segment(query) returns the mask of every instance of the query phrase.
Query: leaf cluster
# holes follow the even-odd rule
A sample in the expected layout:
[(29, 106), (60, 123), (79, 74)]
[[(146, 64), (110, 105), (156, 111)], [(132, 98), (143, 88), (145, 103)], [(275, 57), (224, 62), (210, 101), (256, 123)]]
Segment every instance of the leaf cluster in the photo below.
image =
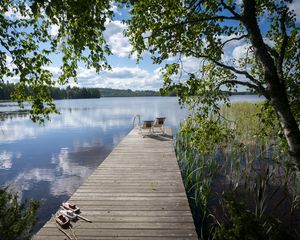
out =
[(36, 221), (36, 217), (37, 211), (40, 206), (40, 202), (36, 201), (30, 200), (29, 205), (27, 202), (23, 202), (19, 203), (18, 194), (14, 194), (9, 192), (8, 188), (0, 188), (0, 239), (6, 240), (11, 239), (30, 239), (30, 233)]
[[(257, 94), (265, 96), (268, 100), (265, 104), (275, 108), (274, 102), (270, 100), (280, 96), (287, 97), (285, 107), (277, 108), (277, 113), (285, 108), (291, 107), (293, 116), (299, 124), (299, 80), (300, 67), (299, 63), (300, 45), (299, 27), (296, 23), (295, 13), (289, 8), (290, 0), (277, 0), (273, 1), (265, 0), (245, 0), (241, 1), (225, 0), (218, 1), (214, 0), (202, 1), (196, 0), (178, 1), (148, 0), (146, 1), (125, 1), (132, 4), (131, 19), (127, 21), (128, 27), (126, 34), (133, 45), (133, 49), (141, 59), (141, 54), (145, 51), (149, 51), (154, 63), (159, 64), (167, 63), (162, 70), (164, 85), (162, 92), (176, 92), (180, 98), (181, 103), (189, 105), (193, 111), (197, 111), (203, 115), (208, 115), (212, 112), (217, 112), (220, 108), (220, 103), (227, 103), (228, 99), (221, 92), (225, 90), (231, 92), (241, 87)], [(232, 51), (237, 46), (243, 48), (238, 59), (234, 58)], [(192, 60), (199, 63), (199, 67), (188, 67), (187, 59)], [(279, 117), (280, 113), (275, 115), (282, 123), (283, 119)], [(247, 21), (251, 18), (252, 23)]]
[[(206, 239), (283, 239), (283, 236), (288, 236), (292, 239), (296, 239), (293, 233), (297, 230), (297, 216), (299, 212), (299, 174), (287, 152), (280, 144), (278, 133), (280, 127), (272, 108), (264, 109), (267, 105), (263, 102), (258, 104), (248, 103), (239, 103), (233, 104), (229, 107), (222, 107), (220, 113), (222, 118), (215, 114), (206, 119), (200, 114), (194, 114), (188, 117), (182, 125), (176, 139), (176, 152), (183, 175), (187, 193), (193, 206), (193, 214), (196, 220), (199, 237)], [(266, 118), (264, 122), (259, 121)]]
[(219, 240), (254, 240), (258, 239), (263, 240), (280, 240), (287, 239), (296, 240), (297, 237), (281, 225), (275, 219), (270, 216), (264, 216), (263, 218), (259, 218), (254, 214), (247, 209), (246, 205), (242, 202), (237, 202), (231, 194), (228, 194), (224, 201), (226, 202), (224, 204), (227, 211), (228, 218), (226, 223), (221, 224), (220, 226), (215, 228), (214, 239)]
[[(111, 4), (109, 0), (99, 0), (87, 1), (83, 0), (73, 1), (43, 0), (33, 0), (29, 1), (23, 0), (18, 1), (10, 0), (5, 0), (0, 2), (0, 82), (10, 78), (17, 78), (19, 83), (19, 87), (13, 94), (14, 99), (19, 102), (21, 107), (23, 102), (28, 102), (32, 104), (31, 116), (32, 120), (42, 122), (47, 118), (51, 112), (57, 112), (57, 111), (46, 88), (65, 84), (71, 80), (77, 81), (77, 69), (80, 62), (85, 63), (87, 67), (92, 67), (99, 71), (110, 68), (105, 57), (111, 53), (102, 33), (105, 29), (105, 23), (112, 17)], [(59, 53), (62, 57), (61, 71), (57, 80), (53, 80), (53, 75), (48, 67), (51, 62), (51, 56)], [(57, 27), (57, 33), (50, 33), (53, 27)], [(31, 91), (26, 91), (26, 87), (30, 87)]]

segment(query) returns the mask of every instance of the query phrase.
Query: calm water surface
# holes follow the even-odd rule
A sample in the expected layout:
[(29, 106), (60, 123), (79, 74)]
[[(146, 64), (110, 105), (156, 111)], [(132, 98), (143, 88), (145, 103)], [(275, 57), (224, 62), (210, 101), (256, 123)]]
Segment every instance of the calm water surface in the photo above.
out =
[[(50, 217), (58, 208), (61, 203), (70, 197), (75, 191), (121, 140), (132, 129), (134, 116), (140, 114), (142, 120), (150, 120), (160, 116), (166, 116), (166, 124), (172, 127), (175, 132), (180, 122), (185, 118), (185, 112), (178, 104), (178, 99), (174, 97), (142, 97), (138, 98), (109, 98), (78, 100), (64, 100), (55, 102), (61, 113), (60, 115), (53, 115), (50, 122), (46, 122), (44, 127), (31, 122), (26, 113), (11, 113), (19, 108), (13, 103), (0, 103), (0, 112), (11, 112), (0, 117), (0, 186), (8, 185), (20, 194), (20, 198), (44, 199), (43, 204), (39, 212), (39, 219), (34, 231), (37, 231)], [(255, 102), (259, 100), (256, 96), (234, 96), (231, 101), (246, 101)]]

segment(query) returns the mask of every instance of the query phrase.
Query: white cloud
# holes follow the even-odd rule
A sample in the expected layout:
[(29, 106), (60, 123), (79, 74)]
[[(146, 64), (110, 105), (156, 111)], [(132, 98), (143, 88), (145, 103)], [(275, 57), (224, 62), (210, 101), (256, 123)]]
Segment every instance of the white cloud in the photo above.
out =
[[(11, 186), (14, 190), (19, 192), (21, 196), (22, 191), (31, 189), (34, 185), (34, 183), (44, 181), (49, 182), (50, 186), (50, 191), (52, 195), (57, 196), (65, 194), (70, 195), (79, 187), (78, 183), (79, 184), (91, 174), (93, 170), (92, 167), (86, 166), (72, 162), (72, 158), (69, 158), (69, 149), (61, 149), (61, 151), (57, 157), (53, 157), (52, 163), (57, 165), (56, 169), (39, 168), (35, 168), (25, 172), (20, 172), (14, 180), (5, 184)], [(59, 173), (59, 177), (56, 175)]]
[(112, 53), (121, 57), (128, 57), (132, 49), (132, 47), (129, 42), (128, 38), (124, 37), (123, 34), (124, 33), (118, 33), (111, 36), (110, 35), (109, 41), (108, 41), (112, 49)]
[(56, 36), (57, 35), (59, 30), (59, 26), (55, 24), (52, 24), (50, 29), (50, 33), (52, 36)]
[(168, 62), (177, 63), (181, 63), (184, 71), (192, 73), (192, 72), (196, 72), (199, 71), (201, 60), (201, 59), (189, 56), (181, 56), (181, 58), (180, 59), (178, 54), (177, 56), (173, 56), (169, 57), (166, 61)]
[(30, 14), (31, 14), (31, 10), (29, 6), (26, 3), (25, 6), (26, 11), (22, 14), (17, 7), (14, 6), (8, 9), (9, 10), (4, 13), (4, 16), (10, 19), (28, 19)]
[(200, 60), (199, 58), (191, 57), (183, 57), (182, 60), (183, 66), (185, 71), (190, 72), (195, 72), (199, 71), (200, 67)]
[(6, 54), (6, 63), (7, 65), (11, 65), (13, 60), (12, 57)]
[(289, 7), (292, 11), (293, 9), (296, 15), (296, 20), (298, 24), (300, 21), (300, 1), (298, 0), (294, 0), (293, 3), (290, 4)]
[[(116, 21), (111, 21), (106, 23), (105, 25), (106, 29), (103, 34), (105, 39), (110, 46), (113, 54), (114, 54), (120, 57), (128, 57), (132, 49), (132, 47), (130, 43), (128, 38), (123, 35), (123, 33), (126, 28), (126, 26), (120, 21), (114, 20)], [(132, 57), (135, 58), (135, 56)]]
[(16, 66), (13, 62), (13, 58), (9, 55), (6, 54), (5, 57), (6, 55), (6, 65), (11, 72), (14, 68), (16, 68)]
[(61, 67), (48, 66), (43, 68), (46, 70), (49, 70), (53, 75), (54, 78), (58, 78), (59, 76), (62, 72), (60, 68)]
[(114, 14), (122, 15), (121, 12), (120, 12), (118, 7), (116, 3), (112, 3), (111, 6), (110, 10), (114, 12)]
[[(1, 133), (0, 144), (5, 144), (23, 140), (26, 139), (32, 139), (37, 138), (45, 134), (49, 131), (65, 128), (76, 128), (84, 126), (87, 127), (95, 127), (100, 128), (104, 132), (110, 129), (130, 124), (126, 118), (126, 117), (119, 119), (117, 116), (124, 115), (126, 116), (132, 112), (132, 105), (127, 108), (116, 106), (112, 109), (111, 107), (97, 109), (83, 116), (80, 111), (75, 111), (68, 115), (69, 106), (61, 104), (61, 102), (56, 102), (58, 109), (64, 114), (58, 115), (51, 115), (51, 122), (47, 122), (47, 128), (37, 125), (31, 121), (27, 115), (9, 118), (8, 118), (1, 124), (0, 129)], [(0, 153), (0, 169), (10, 168), (13, 159), (20, 159), (23, 155), (19, 152), (12, 153), (5, 151)], [(112, 120), (108, 121), (106, 120), (112, 118), (112, 116), (116, 116)], [(13, 110), (10, 106), (7, 111), (11, 111)], [(16, 111), (18, 108), (16, 105), (15, 107)]]
[(235, 59), (233, 60), (238, 60), (242, 58), (245, 58), (247, 54), (248, 48), (249, 50), (249, 46), (248, 44), (245, 44), (238, 46), (233, 49), (232, 56)]
[(0, 169), (10, 169), (12, 166), (12, 160), (13, 154), (12, 152), (2, 151), (0, 154)]
[[(159, 72), (160, 67), (159, 67), (152, 71), (149, 71), (138, 66), (130, 67), (122, 66), (124, 67), (116, 67), (112, 66), (112, 71), (104, 70), (99, 73), (98, 74), (94, 68), (89, 69), (81, 67), (77, 70), (78, 83), (70, 82), (71, 86), (85, 87), (92, 88), (112, 88), (121, 89), (144, 90), (157, 90), (162, 86), (163, 82), (161, 76)], [(44, 68), (50, 71), (53, 75), (53, 79), (57, 80), (61, 73), (61, 67), (49, 66)], [(197, 64), (195, 59), (186, 58), (184, 59), (187, 70), (196, 69)], [(11, 82), (18, 82), (20, 77), (16, 76), (8, 80)]]
[[(102, 88), (130, 89), (135, 90), (158, 90), (162, 85), (162, 79), (159, 72), (160, 67), (151, 72), (141, 68), (137, 66), (133, 67), (122, 67), (112, 67), (112, 71), (104, 70), (99, 73), (98, 74), (94, 68), (89, 69), (80, 67), (77, 72), (78, 82), (70, 85), (72, 86)], [(47, 67), (47, 69), (51, 71), (56, 78), (61, 71), (59, 67)]]

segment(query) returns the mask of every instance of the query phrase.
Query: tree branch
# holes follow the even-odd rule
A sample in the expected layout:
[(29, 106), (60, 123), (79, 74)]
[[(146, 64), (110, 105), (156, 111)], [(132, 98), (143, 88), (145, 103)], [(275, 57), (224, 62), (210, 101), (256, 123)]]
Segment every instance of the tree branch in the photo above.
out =
[(272, 57), (269, 51), (267, 46), (264, 42), (261, 30), (258, 25), (256, 13), (256, 0), (243, 0), (244, 6), (243, 14), (242, 18), (242, 22), (246, 29), (249, 35), (249, 38), (254, 49), (255, 54), (257, 59), (262, 63), (264, 70), (264, 77), (268, 84), (268, 85), (277, 86), (280, 81), (277, 74), (277, 67), (275, 61)]
[(219, 88), (223, 85), (228, 84), (235, 85), (239, 85), (246, 86), (250, 88), (254, 89), (258, 92), (260, 92), (260, 90), (258, 86), (250, 83), (248, 82), (244, 82), (236, 80), (227, 80), (220, 82), (217, 86), (217, 88)]
[[(246, 71), (240, 70), (235, 68), (235, 67), (227, 65), (216, 60), (210, 57), (205, 55), (202, 55), (198, 57), (206, 58), (211, 61), (218, 66), (229, 70), (237, 74), (243, 75), (253, 83), (237, 81), (240, 85), (244, 85), (254, 89), (258, 92), (265, 96), (267, 99), (268, 97), (268, 93), (267, 93), (265, 88), (264, 87), (260, 82), (260, 81), (256, 79)], [(234, 82), (233, 80), (230, 82)], [(244, 83), (242, 84), (239, 83)]]
[(241, 19), (241, 15), (236, 12), (233, 7), (230, 6), (225, 3), (224, 0), (221, 0), (221, 2), (222, 6), (233, 14), (237, 19)]
[(252, 76), (246, 71), (237, 69), (235, 67), (227, 65), (217, 61), (216, 60), (211, 58), (207, 56), (205, 57), (207, 58), (217, 65), (218, 66), (219, 66), (232, 71), (235, 73), (243, 75), (247, 78), (252, 82), (258, 85), (260, 85), (260, 82)]
[(232, 66), (227, 65), (218, 61), (207, 55), (201, 55), (196, 53), (192, 51), (190, 51), (191, 56), (193, 56), (199, 58), (203, 58), (213, 62), (214, 64), (218, 66), (229, 70), (237, 74), (243, 75), (253, 83), (247, 83), (250, 88), (250, 86), (252, 87), (256, 90), (263, 95), (267, 97), (268, 95), (268, 94), (265, 88), (261, 83), (260, 81), (256, 79), (246, 71), (244, 70), (240, 70)]
[(248, 34), (244, 34), (246, 35), (243, 35), (239, 37), (232, 38), (227, 40), (222, 43), (221, 47), (222, 47), (226, 46), (224, 45), (231, 41), (237, 41), (242, 39), (248, 37)]
[(197, 12), (197, 9), (201, 9), (199, 7), (201, 3), (201, 0), (200, 1), (196, 0), (192, 0), (189, 7), (188, 6), (187, 10), (192, 9), (193, 12)]
[(188, 20), (168, 25), (164, 27), (159, 28), (154, 32), (158, 32), (165, 29), (170, 29), (181, 25), (192, 24), (206, 21), (219, 20), (238, 20), (238, 18), (231, 16), (232, 17), (228, 16), (218, 15), (220, 16), (205, 17), (192, 20)]
[(265, 44), (267, 48), (267, 49), (273, 57), (274, 57), (276, 61), (279, 59), (279, 55), (276, 50), (266, 44)]

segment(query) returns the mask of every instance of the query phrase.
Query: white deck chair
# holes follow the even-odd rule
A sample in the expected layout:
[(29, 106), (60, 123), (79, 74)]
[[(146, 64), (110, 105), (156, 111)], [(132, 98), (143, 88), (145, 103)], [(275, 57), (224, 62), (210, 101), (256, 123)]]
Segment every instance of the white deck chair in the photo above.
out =
[(157, 117), (152, 127), (152, 129), (153, 133), (158, 132), (158, 133), (162, 132), (160, 133), (165, 134), (164, 123), (166, 118), (164, 117)]
[(152, 120), (145, 120), (144, 122), (143, 120), (143, 125), (140, 126), (140, 132), (144, 138), (147, 135), (151, 135), (153, 134), (152, 129), (153, 131), (153, 127), (154, 121)]

